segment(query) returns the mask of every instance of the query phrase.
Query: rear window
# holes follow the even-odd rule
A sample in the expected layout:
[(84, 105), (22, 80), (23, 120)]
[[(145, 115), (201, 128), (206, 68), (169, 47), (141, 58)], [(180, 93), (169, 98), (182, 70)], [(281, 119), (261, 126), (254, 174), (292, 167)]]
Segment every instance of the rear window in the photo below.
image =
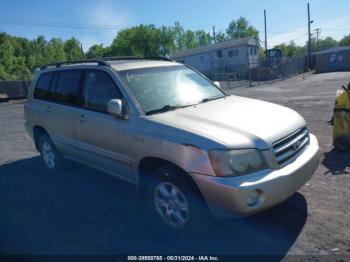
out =
[(51, 80), (53, 75), (53, 73), (45, 73), (40, 76), (36, 84), (36, 85), (34, 93), (34, 98), (39, 99), (48, 99)]
[(56, 82), (56, 86), (55, 90), (51, 95), (51, 99), (57, 102), (72, 105), (76, 105), (78, 102), (78, 94), (79, 90), (82, 71), (78, 70), (71, 70), (69, 71), (61, 71), (58, 76), (58, 78)]

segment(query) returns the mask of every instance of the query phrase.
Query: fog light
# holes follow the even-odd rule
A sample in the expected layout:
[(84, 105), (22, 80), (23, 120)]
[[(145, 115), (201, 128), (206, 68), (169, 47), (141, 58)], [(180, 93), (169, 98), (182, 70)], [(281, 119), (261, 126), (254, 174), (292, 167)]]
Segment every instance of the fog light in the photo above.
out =
[(253, 190), (255, 191), (251, 191), (248, 195), (246, 201), (247, 205), (252, 206), (258, 201), (260, 194), (258, 190)]

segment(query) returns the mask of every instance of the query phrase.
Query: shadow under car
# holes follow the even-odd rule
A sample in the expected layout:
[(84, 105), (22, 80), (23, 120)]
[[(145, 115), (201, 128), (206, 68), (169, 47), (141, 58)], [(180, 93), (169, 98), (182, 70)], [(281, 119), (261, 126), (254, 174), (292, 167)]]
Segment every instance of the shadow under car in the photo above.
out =
[(189, 254), (205, 255), (260, 254), (274, 254), (279, 261), (288, 251), (302, 230), (307, 218), (307, 202), (301, 194), (297, 193), (278, 206), (259, 214), (245, 218), (215, 222), (208, 231), (194, 235), (183, 234), (161, 230), (149, 218), (140, 206), (135, 187), (105, 174), (75, 163), (69, 163), (69, 167), (62, 172), (50, 173), (44, 167), (39, 156), (0, 165), (0, 253), (5, 254), (139, 254), (155, 255), (164, 254), (170, 255)]

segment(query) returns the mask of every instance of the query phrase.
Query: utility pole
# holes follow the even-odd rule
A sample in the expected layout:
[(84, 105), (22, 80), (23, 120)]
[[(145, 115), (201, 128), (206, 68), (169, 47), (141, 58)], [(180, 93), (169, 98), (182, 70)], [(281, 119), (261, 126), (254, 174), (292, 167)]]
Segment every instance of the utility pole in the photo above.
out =
[(267, 59), (267, 30), (266, 15), (266, 10), (264, 10), (264, 22), (265, 38), (265, 56)]
[(213, 40), (215, 44), (216, 42), (216, 37), (215, 26), (213, 26)]
[(311, 45), (311, 24), (314, 22), (310, 20), (310, 7), (308, 2), (307, 4), (308, 20), (308, 60), (307, 58), (308, 64), (308, 69), (311, 69), (311, 60), (312, 56)]
[(321, 31), (320, 33), (321, 29), (322, 28), (317, 28), (314, 30), (316, 33), (316, 50), (320, 49), (319, 48), (319, 38)]
[(85, 53), (84, 53), (82, 44), (80, 44), (80, 48), (83, 58), (85, 58)]

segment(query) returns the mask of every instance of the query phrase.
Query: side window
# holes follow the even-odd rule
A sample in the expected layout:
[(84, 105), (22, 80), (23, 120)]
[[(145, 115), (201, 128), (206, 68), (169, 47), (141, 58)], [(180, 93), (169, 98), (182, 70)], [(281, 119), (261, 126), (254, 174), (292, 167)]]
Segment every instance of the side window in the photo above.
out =
[(72, 105), (77, 105), (78, 103), (78, 95), (82, 71), (78, 70), (69, 70), (65, 71), (62, 71), (59, 73), (57, 81), (55, 90), (51, 95), (52, 100), (62, 103)]
[(217, 50), (216, 54), (217, 52), (217, 58), (223, 58), (222, 50)]
[(85, 74), (84, 81), (84, 95), (85, 107), (94, 110), (103, 112), (107, 112), (107, 105), (109, 100), (114, 99), (122, 99), (122, 95), (116, 85), (112, 79), (107, 73), (100, 71), (87, 70)]
[(54, 73), (45, 73), (40, 76), (36, 84), (34, 92), (34, 98), (39, 99), (48, 99), (50, 86), (51, 81), (53, 74)]

